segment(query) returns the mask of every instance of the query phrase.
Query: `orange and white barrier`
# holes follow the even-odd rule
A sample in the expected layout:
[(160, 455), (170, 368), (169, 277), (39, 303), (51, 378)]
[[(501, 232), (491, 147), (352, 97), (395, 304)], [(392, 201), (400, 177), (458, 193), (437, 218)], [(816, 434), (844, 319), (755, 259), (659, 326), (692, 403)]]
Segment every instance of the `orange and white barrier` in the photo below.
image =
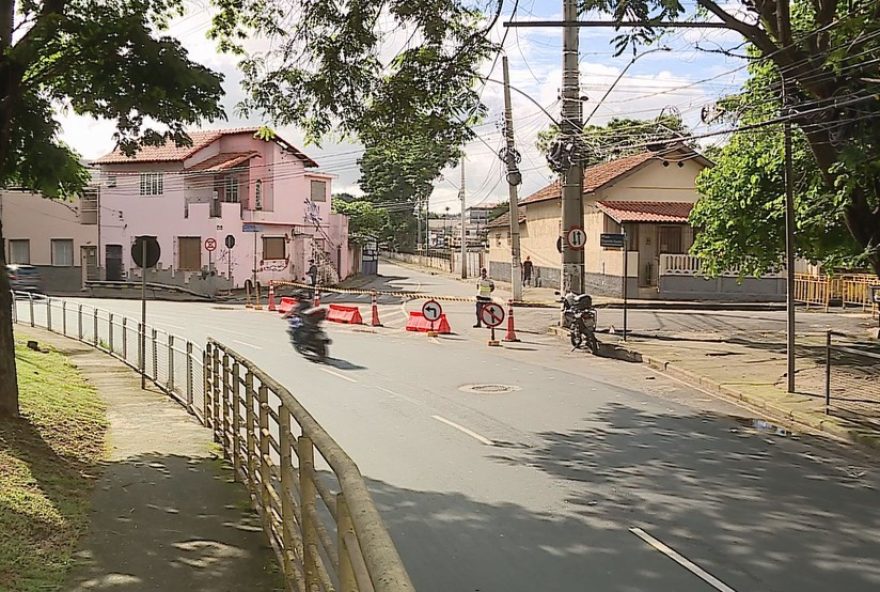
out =
[(434, 331), (440, 334), (450, 334), (452, 332), (445, 313), (441, 315), (439, 320), (432, 323), (425, 318), (421, 312), (410, 311), (406, 327), (407, 331), (427, 332)]
[(347, 306), (334, 304), (330, 304), (328, 308), (328, 313), (326, 318), (328, 321), (346, 324), (363, 324), (363, 320), (358, 308), (354, 306)]

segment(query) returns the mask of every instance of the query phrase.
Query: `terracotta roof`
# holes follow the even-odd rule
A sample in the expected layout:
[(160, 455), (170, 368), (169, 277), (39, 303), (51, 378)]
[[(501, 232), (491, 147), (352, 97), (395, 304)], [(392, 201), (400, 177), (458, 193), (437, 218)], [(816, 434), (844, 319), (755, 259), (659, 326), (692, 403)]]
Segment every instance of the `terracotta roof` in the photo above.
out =
[[(583, 190), (584, 194), (592, 193), (637, 168), (658, 155), (654, 152), (647, 151), (642, 153), (591, 166), (584, 171), (584, 185)], [(526, 204), (558, 199), (561, 195), (561, 185), (559, 181), (555, 182), (526, 197), (521, 203)]]
[(635, 222), (658, 223), (687, 223), (689, 215), (694, 205), (690, 202), (655, 202), (633, 201), (598, 201), (597, 204), (598, 208), (619, 223)]
[[(487, 228), (505, 228), (509, 227), (510, 221), (510, 216), (509, 211), (505, 211), (505, 212), (490, 222), (487, 226)], [(526, 221), (525, 207), (518, 207), (519, 217), (519, 223), (521, 224)]]
[(227, 170), (246, 162), (255, 157), (260, 156), (258, 152), (252, 151), (250, 152), (228, 153), (221, 153), (207, 159), (190, 167), (186, 170), (192, 172), (217, 172)]
[[(96, 160), (94, 164), (119, 164), (140, 163), (179, 162), (185, 160), (207, 146), (225, 136), (241, 134), (254, 134), (261, 128), (255, 127), (195, 131), (188, 133), (193, 143), (191, 147), (179, 147), (169, 141), (161, 146), (143, 146), (133, 157), (128, 157), (117, 148), (112, 152)], [(317, 163), (297, 148), (276, 134), (273, 140), (304, 161), (307, 167), (318, 167)]]

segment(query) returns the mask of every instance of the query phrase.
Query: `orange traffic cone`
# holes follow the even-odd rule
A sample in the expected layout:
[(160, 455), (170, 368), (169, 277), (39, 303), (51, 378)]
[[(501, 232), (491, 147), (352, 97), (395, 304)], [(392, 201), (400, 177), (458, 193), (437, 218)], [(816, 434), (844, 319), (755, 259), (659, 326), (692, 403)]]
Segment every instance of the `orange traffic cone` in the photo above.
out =
[(272, 312), (277, 312), (275, 298), (274, 283), (270, 280), (268, 291), (268, 310)]
[(314, 289), (313, 307), (318, 307), (321, 305), (320, 298), (320, 292), (319, 288), (317, 284), (315, 284), (313, 289)]
[(515, 330), (514, 315), (513, 302), (511, 299), (509, 302), (509, 308), (507, 328), (507, 332), (503, 340), (503, 341), (508, 342), (520, 342), (516, 335)]
[(375, 290), (373, 290), (371, 296), (372, 294), (372, 315), (371, 326), (375, 327), (382, 326), (379, 317), (377, 299), (377, 294)]

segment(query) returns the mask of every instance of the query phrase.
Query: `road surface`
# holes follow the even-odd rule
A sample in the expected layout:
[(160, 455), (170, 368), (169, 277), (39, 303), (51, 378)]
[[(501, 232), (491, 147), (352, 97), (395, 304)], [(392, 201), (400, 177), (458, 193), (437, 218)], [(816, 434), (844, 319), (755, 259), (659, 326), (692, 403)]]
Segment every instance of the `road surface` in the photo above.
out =
[[(332, 362), (326, 366), (310, 363), (293, 353), (278, 315), (235, 307), (167, 302), (149, 303), (149, 324), (200, 343), (212, 336), (252, 360), (290, 389), (358, 463), (418, 590), (422, 592), (645, 591), (692, 592), (728, 591), (867, 591), (880, 589), (880, 512), (877, 465), (854, 452), (806, 435), (782, 434), (736, 408), (634, 364), (590, 357), (549, 336), (523, 332), (523, 342), (490, 349), (486, 330), (473, 329), (472, 303), (443, 302), (455, 335), (432, 338), (402, 330), (406, 310), (418, 310), (422, 303), (383, 298), (380, 311), (385, 327), (376, 329), (330, 325)], [(385, 264), (380, 285), (448, 295), (471, 296), (470, 285)], [(139, 302), (106, 300), (88, 303), (136, 318)], [(366, 318), (370, 301), (356, 299)]]

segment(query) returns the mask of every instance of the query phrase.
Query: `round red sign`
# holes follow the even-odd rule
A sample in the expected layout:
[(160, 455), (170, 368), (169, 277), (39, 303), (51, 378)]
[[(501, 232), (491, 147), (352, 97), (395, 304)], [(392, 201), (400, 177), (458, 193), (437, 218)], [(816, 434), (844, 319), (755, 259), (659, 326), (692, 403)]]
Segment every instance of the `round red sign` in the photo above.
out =
[(208, 252), (212, 252), (213, 251), (217, 248), (217, 244), (216, 239), (212, 238), (207, 238), (204, 244), (205, 248)]

